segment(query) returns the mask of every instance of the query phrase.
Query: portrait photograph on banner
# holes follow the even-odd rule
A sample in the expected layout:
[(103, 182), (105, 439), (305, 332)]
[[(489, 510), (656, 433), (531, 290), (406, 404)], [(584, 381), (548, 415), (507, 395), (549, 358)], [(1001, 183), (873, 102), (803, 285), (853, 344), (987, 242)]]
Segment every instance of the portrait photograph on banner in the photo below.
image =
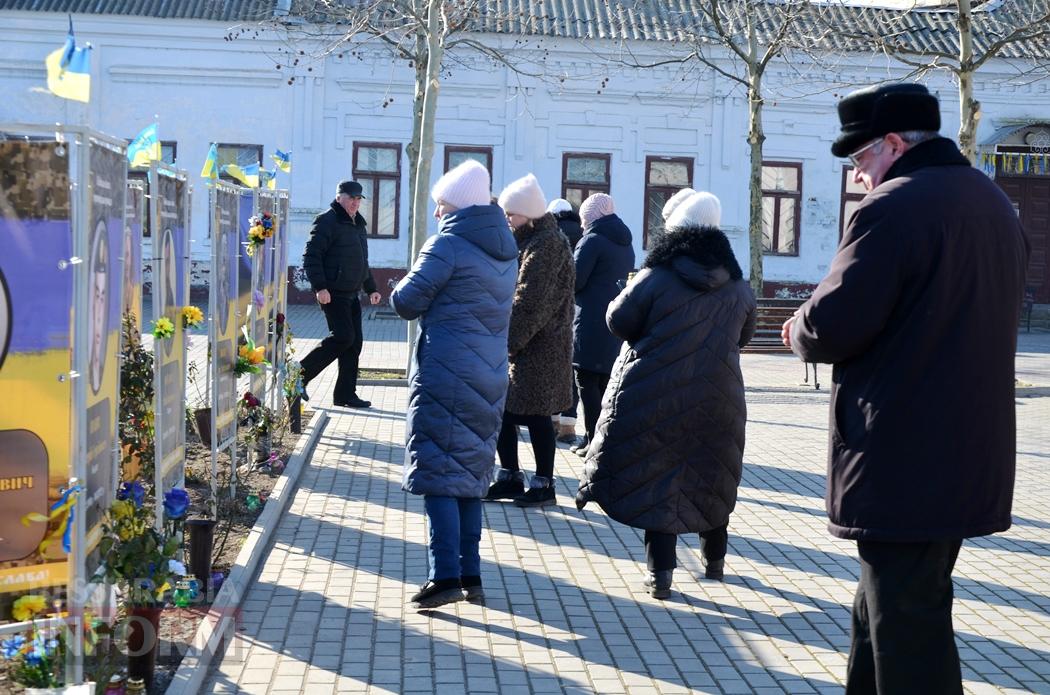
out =
[(123, 256), (127, 252), (125, 223), (126, 157), (121, 148), (91, 138), (88, 149), (89, 167), (87, 228), (76, 230), (87, 237), (82, 240), (86, 261), (86, 283), (76, 288), (78, 294), (87, 300), (87, 365), (77, 371), (87, 375), (86, 404), (86, 475), (81, 500), (85, 512), (88, 553), (100, 539), (102, 516), (114, 498), (119, 474), (117, 412), (119, 400), (119, 353), (122, 299), (125, 283)]
[(237, 320), (239, 240), (238, 227), (238, 189), (220, 182), (213, 188), (212, 241), (212, 276), (215, 281), (211, 284), (213, 325), (212, 344), (213, 406), (217, 433), (213, 440), (217, 448), (224, 448), (235, 435), (237, 390), (233, 367), (237, 358), (237, 344), (240, 326)]
[(71, 308), (73, 301), (75, 266), (67, 262), (74, 256), (71, 217), (69, 147), (56, 141), (0, 140), (0, 146), (0, 264), (0, 394), (0, 492), (0, 594), (67, 584), (71, 572), (67, 560), (70, 549), (69, 507), (76, 499), (64, 492), (71, 478), (73, 385)]
[(142, 282), (144, 220), (146, 213), (145, 182), (135, 180), (127, 181), (123, 246), (124, 252), (123, 256), (124, 264), (123, 271), (124, 285), (122, 293), (122, 305), (121, 316), (131, 314), (137, 333), (141, 333), (143, 307)]
[(156, 195), (157, 220), (152, 229), (154, 280), (153, 284), (155, 316), (167, 318), (175, 326), (171, 336), (157, 339), (154, 344), (156, 372), (159, 376), (156, 395), (159, 406), (156, 410), (156, 473), (158, 490), (162, 493), (181, 486), (185, 445), (185, 375), (184, 342), (185, 338), (181, 310), (187, 299), (187, 256), (188, 244), (184, 203), (185, 182), (162, 172), (157, 178)]
[(248, 318), (248, 311), (252, 302), (252, 277), (253, 259), (247, 252), (251, 219), (255, 214), (255, 193), (252, 189), (239, 188), (238, 193), (238, 207), (237, 218), (238, 240), (238, 288), (237, 317), (238, 326), (246, 325)]

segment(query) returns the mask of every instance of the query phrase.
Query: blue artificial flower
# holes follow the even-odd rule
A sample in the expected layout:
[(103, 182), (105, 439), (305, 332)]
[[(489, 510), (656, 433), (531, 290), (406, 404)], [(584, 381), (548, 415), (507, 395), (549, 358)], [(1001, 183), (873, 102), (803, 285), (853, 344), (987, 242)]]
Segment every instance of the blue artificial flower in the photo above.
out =
[(6, 659), (12, 659), (20, 653), (26, 642), (25, 637), (21, 635), (16, 635), (0, 642), (0, 654)]
[(184, 517), (188, 510), (190, 503), (190, 499), (188, 494), (184, 489), (176, 488), (164, 494), (164, 500), (163, 504), (165, 516), (170, 519), (179, 519)]
[(139, 581), (139, 588), (145, 591), (152, 591), (156, 588), (154, 583), (151, 579), (145, 578)]
[(137, 508), (141, 508), (144, 502), (145, 494), (145, 489), (138, 480), (130, 482), (123, 482), (117, 494), (117, 499), (122, 500), (131, 499)]

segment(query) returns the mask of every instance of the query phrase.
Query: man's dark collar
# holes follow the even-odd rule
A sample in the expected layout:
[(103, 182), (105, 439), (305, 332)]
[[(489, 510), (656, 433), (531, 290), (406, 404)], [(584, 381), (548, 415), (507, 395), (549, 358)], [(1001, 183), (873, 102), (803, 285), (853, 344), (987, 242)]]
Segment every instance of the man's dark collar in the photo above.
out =
[(952, 165), (971, 166), (970, 162), (960, 151), (957, 146), (952, 140), (942, 137), (938, 137), (919, 143), (908, 150), (888, 169), (883, 181), (907, 175), (919, 169), (932, 166), (948, 166)]
[(364, 219), (358, 211), (353, 217), (349, 215), (339, 202), (334, 200), (331, 204), (331, 207), (335, 212), (338, 218), (342, 221), (349, 221), (355, 224), (364, 224)]

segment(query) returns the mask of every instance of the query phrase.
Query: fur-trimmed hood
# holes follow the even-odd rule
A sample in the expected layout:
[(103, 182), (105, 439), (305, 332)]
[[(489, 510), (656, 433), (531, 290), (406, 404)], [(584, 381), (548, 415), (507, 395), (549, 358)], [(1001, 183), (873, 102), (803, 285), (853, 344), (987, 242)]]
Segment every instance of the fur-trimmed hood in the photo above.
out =
[(688, 284), (699, 289), (715, 289), (724, 285), (728, 282), (742, 279), (743, 274), (727, 237), (721, 230), (711, 227), (688, 226), (684, 227), (671, 227), (658, 237), (643, 263), (644, 268), (668, 267), (673, 270)]

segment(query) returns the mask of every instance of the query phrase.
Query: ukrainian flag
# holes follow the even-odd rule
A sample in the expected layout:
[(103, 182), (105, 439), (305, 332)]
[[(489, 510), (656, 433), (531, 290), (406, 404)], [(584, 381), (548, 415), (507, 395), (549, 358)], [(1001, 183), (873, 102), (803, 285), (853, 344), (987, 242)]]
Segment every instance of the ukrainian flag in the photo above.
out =
[(276, 181), (277, 165), (270, 170), (260, 169), (259, 176), (260, 183), (265, 183), (267, 188), (271, 190), (276, 190)]
[(239, 181), (244, 185), (251, 188), (258, 188), (260, 179), (260, 164), (257, 162), (251, 165), (248, 165), (242, 168), (236, 164), (230, 164), (223, 166), (221, 171)]
[(283, 152), (277, 148), (275, 153), (270, 156), (280, 170), (286, 173), (290, 173), (291, 169), (290, 152)]
[(217, 156), (217, 144), (213, 143), (210, 148), (202, 169), (200, 176), (203, 178), (208, 178), (214, 180), (218, 178)]
[(127, 151), (127, 156), (131, 167), (148, 167), (152, 161), (160, 161), (162, 157), (161, 152), (161, 146), (158, 136), (158, 124), (154, 123), (144, 128), (134, 139), (130, 144)]
[(88, 103), (90, 92), (90, 43), (82, 48), (76, 48), (71, 16), (68, 34), (64, 45), (47, 56), (45, 60), (48, 90), (59, 97)]

